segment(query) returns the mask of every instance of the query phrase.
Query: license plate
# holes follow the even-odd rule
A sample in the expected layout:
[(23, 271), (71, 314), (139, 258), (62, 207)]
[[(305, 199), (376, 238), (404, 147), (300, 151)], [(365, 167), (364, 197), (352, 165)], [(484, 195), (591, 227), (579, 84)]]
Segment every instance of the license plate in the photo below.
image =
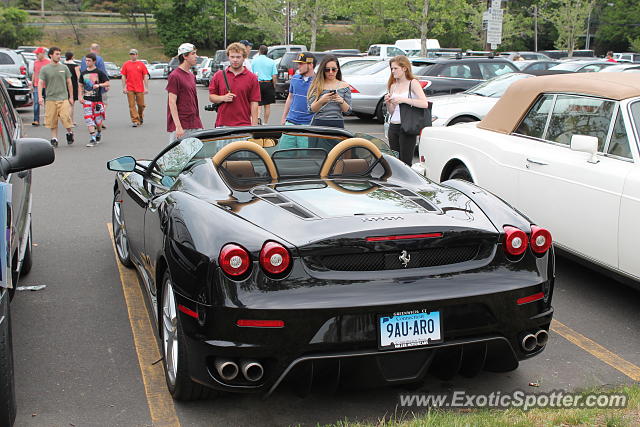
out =
[(16, 101), (25, 101), (27, 98), (27, 96), (25, 95), (16, 95), (15, 98)]
[(399, 312), (388, 315), (379, 316), (379, 349), (384, 350), (421, 346), (436, 343), (442, 341), (442, 333), (440, 317), (440, 313), (437, 311), (415, 310), (417, 311)]

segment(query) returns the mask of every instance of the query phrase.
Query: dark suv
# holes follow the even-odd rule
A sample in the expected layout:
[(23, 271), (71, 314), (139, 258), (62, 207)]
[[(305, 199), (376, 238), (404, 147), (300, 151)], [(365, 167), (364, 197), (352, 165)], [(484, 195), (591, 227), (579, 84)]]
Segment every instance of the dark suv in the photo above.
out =
[[(296, 64), (293, 61), (297, 58), (300, 53), (299, 51), (286, 52), (282, 57), (277, 67), (278, 75), (277, 74), (276, 92), (276, 96), (283, 99), (286, 99), (288, 95), (289, 81), (296, 72), (297, 68)], [(332, 55), (336, 57), (353, 56), (353, 54), (327, 51), (328, 52), (311, 52), (316, 60), (316, 66), (328, 55)]]
[(0, 286), (0, 425), (9, 426), (13, 424), (16, 409), (10, 311), (9, 304), (10, 299), (21, 275), (25, 275), (30, 271), (32, 264), (31, 203), (31, 169), (54, 162), (54, 150), (47, 140), (32, 138), (22, 138), (22, 122), (12, 105), (4, 85), (0, 82), (0, 182), (11, 184), (11, 203), (0, 207), (7, 212), (7, 223), (0, 227), (2, 234), (10, 230), (8, 249), (10, 253), (0, 254), (3, 260), (8, 259), (7, 271), (12, 273), (5, 275), (1, 268), (2, 278), (7, 281), (8, 288)]
[(430, 96), (449, 94), (461, 92), (470, 88), (481, 82), (494, 77), (511, 72), (519, 72), (518, 68), (509, 60), (497, 57), (459, 57), (453, 58), (420, 58), (412, 59), (412, 64), (418, 68), (414, 73), (419, 80), (428, 82), (424, 87), (425, 95)]

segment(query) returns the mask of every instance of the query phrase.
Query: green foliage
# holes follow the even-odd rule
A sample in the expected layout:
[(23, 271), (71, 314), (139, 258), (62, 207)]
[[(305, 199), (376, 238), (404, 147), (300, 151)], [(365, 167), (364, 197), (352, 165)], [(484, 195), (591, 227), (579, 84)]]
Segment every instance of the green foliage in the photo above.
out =
[(599, 9), (600, 24), (596, 35), (596, 39), (603, 50), (625, 51), (629, 50), (629, 46), (630, 40), (640, 37), (640, 26), (637, 25), (640, 21), (640, 3), (636, 0), (617, 0), (614, 2), (609, 2), (603, 3)]
[(6, 8), (2, 7), (0, 10), (0, 45), (2, 46), (14, 48), (20, 45), (30, 44), (41, 35), (41, 31), (37, 28), (25, 26), (28, 16), (26, 12), (17, 8), (11, 7)]
[(540, 16), (553, 24), (558, 32), (558, 37), (555, 42), (556, 49), (567, 49), (570, 57), (576, 47), (579, 37), (584, 35), (586, 31), (587, 18), (593, 9), (595, 0), (545, 0), (540, 9)]

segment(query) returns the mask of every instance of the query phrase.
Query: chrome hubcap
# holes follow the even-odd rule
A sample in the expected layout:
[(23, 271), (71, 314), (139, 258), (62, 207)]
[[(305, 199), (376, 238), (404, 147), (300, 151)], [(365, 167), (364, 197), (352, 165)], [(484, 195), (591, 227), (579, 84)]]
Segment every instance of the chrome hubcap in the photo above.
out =
[(114, 201), (113, 208), (114, 215), (113, 216), (114, 220), (113, 222), (115, 245), (116, 243), (116, 249), (121, 259), (128, 259), (129, 254), (128, 243), (125, 226), (122, 219), (121, 208), (120, 202)]
[(165, 363), (169, 381), (174, 386), (177, 372), (178, 358), (177, 322), (177, 315), (175, 301), (171, 281), (167, 279), (163, 292), (162, 317), (163, 339), (163, 344)]

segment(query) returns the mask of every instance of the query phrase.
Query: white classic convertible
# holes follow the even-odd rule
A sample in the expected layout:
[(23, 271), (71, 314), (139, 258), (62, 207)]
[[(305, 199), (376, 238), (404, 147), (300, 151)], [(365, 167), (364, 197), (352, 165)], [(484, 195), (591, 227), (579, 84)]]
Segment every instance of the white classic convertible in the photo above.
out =
[(465, 179), (491, 191), (515, 206), (528, 216), (549, 227), (557, 247), (632, 280), (637, 287), (640, 280), (640, 257), (637, 246), (640, 238), (640, 78), (634, 73), (586, 73), (555, 75), (525, 79), (514, 83), (482, 121), (449, 127), (432, 127), (423, 129), (419, 145), (420, 162), (414, 165), (415, 170), (438, 182), (453, 178)]

